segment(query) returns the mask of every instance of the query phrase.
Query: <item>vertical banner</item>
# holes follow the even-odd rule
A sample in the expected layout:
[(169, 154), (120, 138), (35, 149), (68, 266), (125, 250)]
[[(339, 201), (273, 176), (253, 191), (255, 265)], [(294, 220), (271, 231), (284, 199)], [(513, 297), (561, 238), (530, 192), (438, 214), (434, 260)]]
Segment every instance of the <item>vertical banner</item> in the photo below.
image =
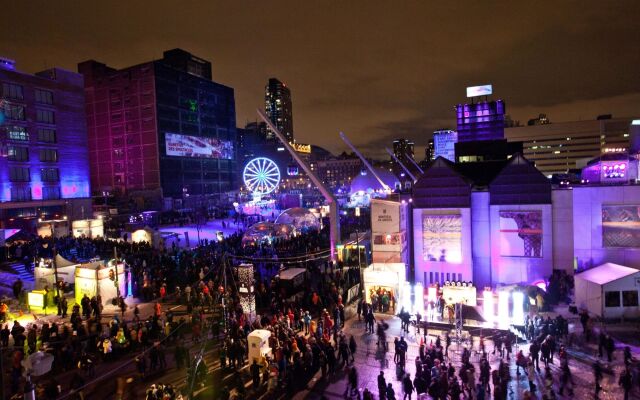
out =
[(242, 264), (238, 266), (238, 272), (239, 288), (238, 288), (240, 300), (240, 304), (244, 313), (248, 316), (249, 321), (254, 321), (256, 314), (255, 296), (254, 287), (254, 268), (252, 264)]

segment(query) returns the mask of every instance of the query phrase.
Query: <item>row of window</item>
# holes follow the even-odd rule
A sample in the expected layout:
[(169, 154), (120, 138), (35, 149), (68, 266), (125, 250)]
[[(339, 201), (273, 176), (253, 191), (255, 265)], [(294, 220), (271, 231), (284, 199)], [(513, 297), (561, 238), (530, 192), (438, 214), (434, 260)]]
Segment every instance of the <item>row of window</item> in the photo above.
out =
[[(24, 127), (20, 126), (9, 126), (5, 129), (6, 131), (6, 136), (8, 140), (28, 142), (30, 137), (28, 130)], [(37, 130), (38, 140), (39, 142), (50, 143), (56, 143), (56, 131), (53, 129), (48, 129), (42, 128)]]
[[(11, 99), (22, 100), (24, 99), (24, 95), (23, 86), (11, 83), (2, 83), (2, 97)], [(47, 90), (39, 89), (35, 89), (35, 102), (43, 104), (53, 104), (53, 92)]]
[[(4, 104), (4, 113), (6, 118), (12, 120), (23, 121), (26, 119), (25, 114), (25, 107), (21, 105), (11, 104)], [(46, 110), (38, 109), (36, 115), (36, 121), (40, 123), (55, 124), (55, 115), (54, 111), (50, 110)]]
[(622, 295), (622, 307), (636, 307), (639, 305), (638, 290), (632, 290), (630, 291), (605, 291), (605, 307), (613, 308), (614, 307), (621, 307), (621, 293)]
[[(30, 167), (19, 167), (13, 166), (9, 168), (9, 180), (12, 182), (30, 182)], [(41, 181), (46, 182), (56, 182), (60, 180), (59, 175), (59, 168), (40, 168)]]
[[(20, 146), (7, 146), (7, 159), (10, 161), (25, 162), (29, 161), (29, 148)], [(39, 162), (58, 162), (58, 155), (57, 150), (53, 149), (39, 149)]]
[[(28, 201), (32, 200), (32, 190), (29, 186), (25, 186), (17, 187), (13, 186), (15, 187), (11, 187), (11, 201)], [(45, 186), (41, 188), (42, 198), (44, 200), (49, 200), (60, 199), (60, 186)]]

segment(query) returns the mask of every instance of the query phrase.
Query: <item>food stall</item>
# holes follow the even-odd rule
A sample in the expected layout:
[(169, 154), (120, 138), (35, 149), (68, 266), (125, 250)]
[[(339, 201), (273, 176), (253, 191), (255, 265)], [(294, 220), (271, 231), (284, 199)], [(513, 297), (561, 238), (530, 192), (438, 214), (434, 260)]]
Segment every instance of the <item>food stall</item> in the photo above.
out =
[(77, 220), (72, 222), (72, 226), (73, 236), (77, 238), (78, 237), (96, 238), (104, 236), (104, 229), (103, 220), (100, 218), (96, 219), (91, 219)]
[[(85, 294), (90, 298), (94, 296), (100, 295), (102, 300), (103, 305), (110, 303), (113, 299), (117, 298), (117, 292), (115, 276), (116, 274), (116, 266), (111, 262), (106, 265), (101, 261), (82, 264), (75, 269), (75, 300), (79, 304)], [(127, 295), (126, 289), (127, 285), (125, 277), (125, 268), (124, 264), (119, 264), (117, 270), (118, 282), (120, 293), (123, 297)]]
[(249, 365), (253, 364), (253, 360), (255, 360), (259, 363), (262, 363), (263, 356), (264, 357), (270, 356), (272, 350), (269, 346), (269, 339), (272, 333), (268, 330), (258, 329), (253, 331), (249, 334), (247, 338), (249, 350), (248, 351), (248, 359)]

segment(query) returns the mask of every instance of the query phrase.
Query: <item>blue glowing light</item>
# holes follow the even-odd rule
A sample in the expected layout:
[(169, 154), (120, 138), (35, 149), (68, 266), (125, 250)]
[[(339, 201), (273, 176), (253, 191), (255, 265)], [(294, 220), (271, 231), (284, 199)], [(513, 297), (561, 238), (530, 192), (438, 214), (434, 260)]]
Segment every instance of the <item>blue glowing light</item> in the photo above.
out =
[(280, 182), (280, 172), (278, 167), (275, 162), (270, 159), (263, 157), (258, 157), (249, 161), (245, 167), (243, 173), (243, 180), (247, 189), (251, 191), (255, 194), (266, 194), (275, 190)]

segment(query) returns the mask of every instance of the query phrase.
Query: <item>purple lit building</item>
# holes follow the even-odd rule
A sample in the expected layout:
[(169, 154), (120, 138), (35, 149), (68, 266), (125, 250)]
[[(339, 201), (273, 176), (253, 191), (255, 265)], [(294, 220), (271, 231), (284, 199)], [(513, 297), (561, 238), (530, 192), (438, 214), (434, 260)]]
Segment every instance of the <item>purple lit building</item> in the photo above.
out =
[(458, 104), (456, 108), (457, 132), (458, 132), (457, 141), (461, 142), (504, 139), (504, 124), (505, 104), (501, 99), (496, 101), (481, 101), (477, 103), (465, 104)]
[(84, 107), (83, 75), (57, 68), (46, 70), (33, 75), (17, 71), (13, 62), (5, 59), (0, 64), (0, 101), (4, 117), (0, 121), (0, 145), (2, 156), (0, 160), (0, 227), (34, 227), (37, 218), (52, 219), (66, 217), (71, 220), (91, 217), (91, 207), (87, 145), (87, 136)]

